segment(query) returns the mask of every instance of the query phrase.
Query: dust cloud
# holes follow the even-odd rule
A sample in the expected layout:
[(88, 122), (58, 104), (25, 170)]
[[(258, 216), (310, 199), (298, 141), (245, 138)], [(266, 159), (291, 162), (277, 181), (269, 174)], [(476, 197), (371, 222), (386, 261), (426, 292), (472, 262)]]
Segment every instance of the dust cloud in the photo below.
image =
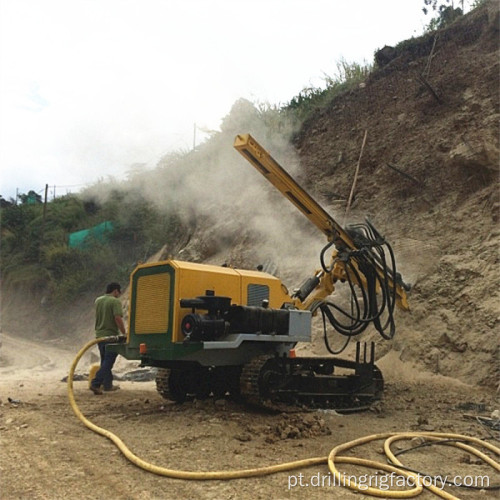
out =
[(290, 279), (294, 285), (317, 267), (318, 255), (325, 242), (324, 236), (287, 200), (256, 171), (233, 147), (236, 134), (249, 133), (294, 177), (300, 169), (299, 159), (291, 141), (295, 128), (290, 124), (286, 129), (281, 123), (279, 128), (269, 119), (270, 113), (263, 113), (247, 100), (240, 99), (233, 106), (229, 114), (222, 120), (221, 129), (193, 151), (169, 154), (161, 159), (154, 170), (135, 172), (126, 182), (99, 184), (86, 192), (86, 196), (104, 199), (110, 194), (109, 188), (121, 190), (132, 196), (149, 201), (163, 213), (176, 213), (189, 235), (189, 248), (179, 248), (177, 258), (233, 265), (237, 267), (253, 267), (265, 263), (282, 277)]

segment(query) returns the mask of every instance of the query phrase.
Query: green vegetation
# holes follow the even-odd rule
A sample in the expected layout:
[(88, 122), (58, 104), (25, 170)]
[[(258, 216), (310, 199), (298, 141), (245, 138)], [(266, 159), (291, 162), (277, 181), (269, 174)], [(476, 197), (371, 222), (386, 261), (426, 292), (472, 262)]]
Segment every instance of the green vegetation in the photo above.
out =
[(292, 98), (290, 102), (281, 108), (281, 112), (288, 113), (292, 113), (297, 120), (302, 121), (306, 119), (314, 113), (324, 107), (339, 95), (357, 86), (367, 78), (373, 69), (373, 65), (366, 63), (363, 65), (356, 63), (350, 63), (345, 60), (341, 60), (337, 65), (337, 72), (333, 77), (325, 75), (325, 88), (308, 87), (303, 89), (298, 95)]
[[(175, 215), (165, 216), (142, 198), (115, 192), (103, 203), (73, 195), (58, 198), (48, 203), (45, 211), (42, 203), (31, 204), (27, 202), (5, 206), (0, 211), (2, 246), (1, 270), (4, 284), (34, 292), (43, 292), (48, 299), (48, 305), (59, 305), (74, 300), (76, 295), (89, 291), (100, 290), (106, 282), (116, 280), (126, 283), (133, 267), (139, 260), (144, 259), (163, 245), (178, 225)], [(69, 248), (68, 239), (70, 233), (96, 225), (105, 220), (112, 220), (114, 229), (107, 242), (90, 238), (84, 248)]]
[(425, 15), (431, 14), (434, 15), (427, 26), (425, 31), (430, 32), (447, 27), (464, 15), (466, 4), (470, 4), (470, 10), (474, 10), (487, 2), (489, 0), (474, 0), (467, 2), (463, 0), (456, 1), (454, 0), (423, 0), (424, 6), (422, 9)]

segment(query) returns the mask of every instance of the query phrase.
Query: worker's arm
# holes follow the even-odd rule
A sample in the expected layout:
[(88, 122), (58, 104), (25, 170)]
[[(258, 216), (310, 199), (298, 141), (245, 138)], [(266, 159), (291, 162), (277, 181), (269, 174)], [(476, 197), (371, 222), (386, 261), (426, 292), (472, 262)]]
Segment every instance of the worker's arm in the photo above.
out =
[(126, 335), (125, 327), (124, 322), (122, 316), (118, 315), (115, 315), (115, 320), (116, 324), (122, 335)]

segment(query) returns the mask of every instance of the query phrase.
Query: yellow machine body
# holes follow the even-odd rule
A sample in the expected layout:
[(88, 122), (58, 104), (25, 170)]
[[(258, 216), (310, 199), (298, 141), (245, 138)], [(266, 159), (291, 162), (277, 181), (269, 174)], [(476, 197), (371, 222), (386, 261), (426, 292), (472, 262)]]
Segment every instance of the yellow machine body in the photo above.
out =
[[(286, 289), (278, 278), (262, 272), (173, 260), (140, 265), (136, 268), (131, 278), (131, 288), (134, 292), (133, 302), (135, 315), (129, 318), (135, 322), (129, 325), (129, 331), (137, 335), (166, 333), (171, 330), (171, 342), (182, 342), (184, 337), (180, 330), (181, 321), (187, 310), (180, 307), (180, 300), (205, 295), (207, 290), (218, 296), (231, 297), (231, 305), (261, 305), (262, 300), (268, 300), (270, 308), (279, 308), (286, 302), (292, 302)], [(144, 273), (144, 269), (153, 273)], [(169, 322), (171, 317), (171, 328)]]

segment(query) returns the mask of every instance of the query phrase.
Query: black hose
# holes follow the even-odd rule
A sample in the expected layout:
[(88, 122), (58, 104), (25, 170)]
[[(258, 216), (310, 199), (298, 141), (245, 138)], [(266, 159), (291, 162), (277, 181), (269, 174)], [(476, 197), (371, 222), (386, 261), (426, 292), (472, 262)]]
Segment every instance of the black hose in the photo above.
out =
[[(394, 254), (392, 248), (367, 219), (366, 223), (349, 226), (349, 231), (358, 250), (345, 251), (336, 259), (344, 261), (346, 278), (351, 294), (351, 313), (337, 305), (326, 301), (320, 304), (323, 319), (327, 318), (333, 328), (341, 334), (349, 338), (358, 335), (364, 331), (369, 324), (373, 324), (375, 328), (383, 338), (387, 340), (392, 339), (395, 333), (395, 324), (393, 314), (396, 302), (396, 267)], [(331, 272), (334, 264), (329, 268), (325, 265), (324, 258), (325, 253), (334, 243), (330, 242), (322, 250), (320, 258), (322, 267), (325, 272)], [(325, 345), (330, 352), (334, 351), (329, 345), (325, 328)], [(386, 258), (386, 252), (389, 256), (389, 265)], [(367, 289), (360, 284), (364, 281)], [(380, 290), (380, 299), (376, 289)], [(387, 315), (386, 319), (382, 318)]]
[(327, 250), (333, 245), (334, 245), (334, 241), (333, 240), (327, 244), (321, 251), (320, 256), (320, 261), (322, 268), (325, 273), (330, 273), (333, 269), (335, 262), (333, 262), (330, 268), (327, 267), (324, 261), (324, 256)]
[(324, 339), (325, 345), (327, 349), (330, 354), (335, 355), (339, 354), (344, 351), (347, 347), (350, 341), (351, 336), (346, 336), (346, 338), (343, 345), (337, 350), (333, 349), (330, 344), (328, 338), (326, 323), (326, 320), (324, 308), (321, 308), (322, 317), (323, 323)]

